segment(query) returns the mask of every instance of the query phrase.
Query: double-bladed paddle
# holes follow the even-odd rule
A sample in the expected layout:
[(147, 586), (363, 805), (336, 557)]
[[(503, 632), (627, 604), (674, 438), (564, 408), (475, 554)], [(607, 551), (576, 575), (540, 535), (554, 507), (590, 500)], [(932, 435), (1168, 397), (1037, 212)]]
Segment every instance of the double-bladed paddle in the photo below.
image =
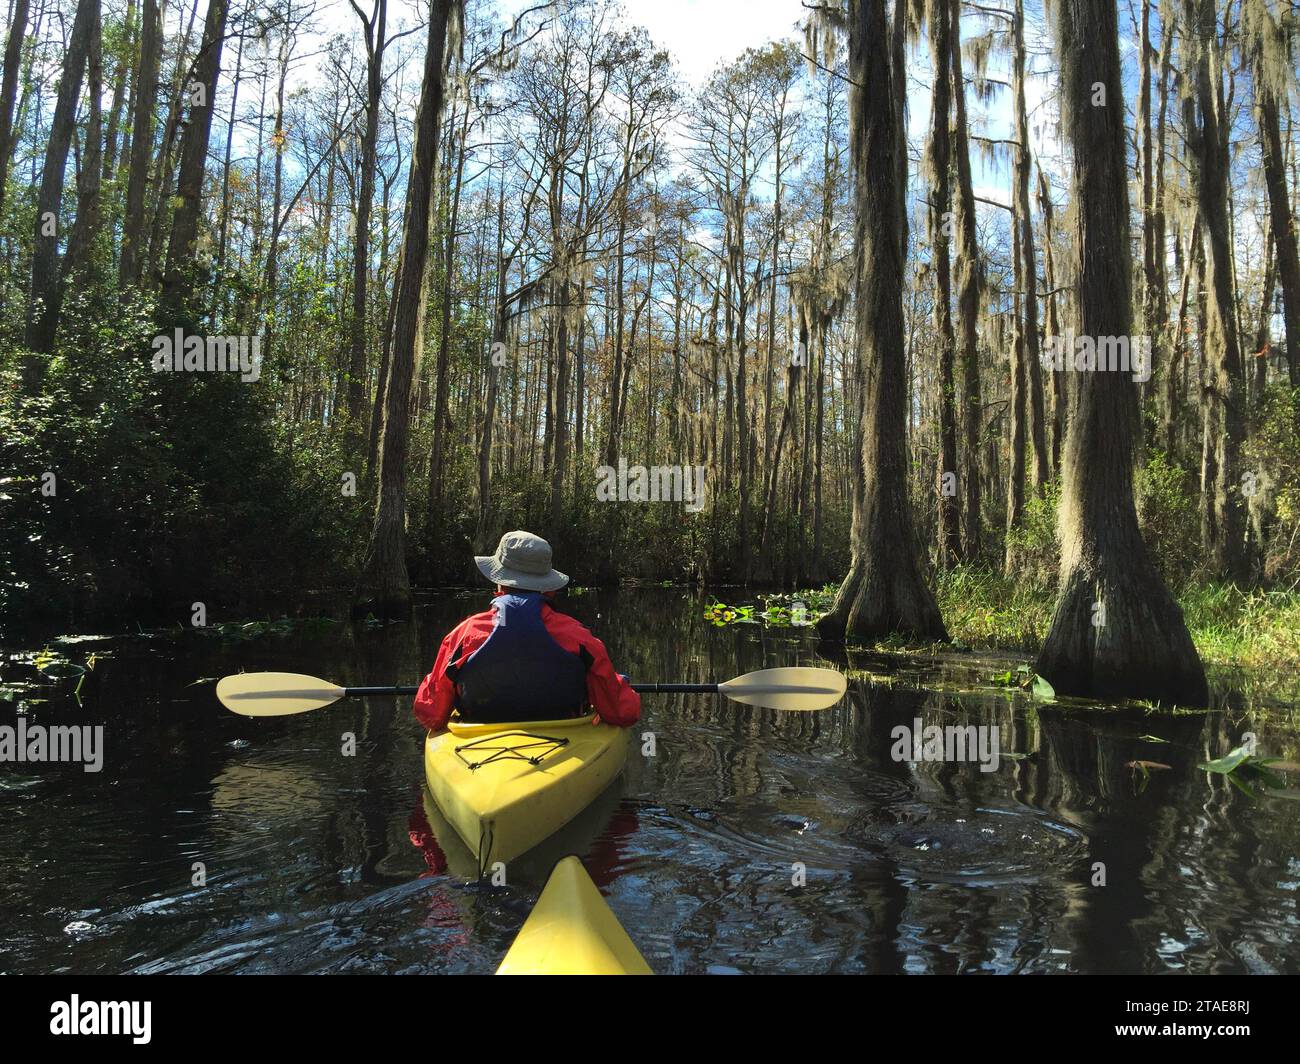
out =
[[(418, 689), (413, 686), (342, 687), (314, 677), (295, 673), (261, 672), (227, 676), (219, 680), (216, 687), (217, 698), (232, 712), (253, 717), (292, 715), (326, 707), (343, 698), (358, 697), (414, 695)], [(838, 702), (847, 690), (845, 676), (834, 669), (788, 667), (758, 670), (719, 684), (632, 684), (633, 689), (641, 693), (719, 693), (736, 702), (787, 711), (815, 711), (828, 708)]]

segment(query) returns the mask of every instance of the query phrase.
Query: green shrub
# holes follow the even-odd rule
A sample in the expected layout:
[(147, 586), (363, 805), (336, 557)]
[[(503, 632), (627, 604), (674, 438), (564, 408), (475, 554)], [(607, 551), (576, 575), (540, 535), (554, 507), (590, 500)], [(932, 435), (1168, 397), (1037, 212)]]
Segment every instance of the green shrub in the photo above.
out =
[[(203, 601), (212, 617), (224, 607), (248, 608), (258, 596), (325, 583), (346, 582), (350, 560), (367, 526), (365, 500), (344, 495), (342, 475), (349, 465), (323, 432), (300, 430), (292, 440), (274, 425), (265, 383), (249, 385), (233, 374), (154, 374), (147, 353), (156, 330), (150, 304), (139, 299), (108, 305), (85, 289), (67, 299), (58, 349), (46, 358), (11, 345), (0, 351), (0, 429), (6, 474), (0, 540), (0, 630), (101, 623), (129, 618), (151, 621), (187, 616), (191, 602)], [(38, 366), (44, 377), (36, 395), (20, 382), (23, 362)], [(54, 495), (41, 493), (53, 473)]]
[(1060, 489), (1058, 481), (1052, 481), (1039, 493), (1031, 493), (1026, 501), (1021, 524), (1007, 534), (1007, 541), (1015, 561), (1017, 576), (1022, 582), (1027, 580), (1039, 587), (1054, 587), (1059, 573), (1059, 547), (1056, 531)]
[(1177, 593), (1200, 569), (1202, 554), (1200, 540), (1200, 523), (1196, 483), (1187, 471), (1172, 462), (1161, 451), (1152, 451), (1144, 466), (1138, 468), (1135, 485), (1140, 528), (1149, 552), (1167, 586)]
[(1244, 449), (1243, 455), (1247, 470), (1255, 475), (1259, 493), (1250, 499), (1253, 523), (1264, 528), (1264, 576), (1271, 581), (1293, 581), (1300, 576), (1300, 465), (1295, 457), (1300, 453), (1300, 389), (1278, 384), (1267, 390), (1256, 414), (1256, 425)]
[(1033, 651), (1038, 648), (1049, 627), (1054, 605), (1053, 589), (1046, 583), (1036, 579), (1026, 579), (1021, 571), (1009, 577), (983, 568), (965, 566), (936, 572), (934, 589), (940, 610), (953, 642), (976, 648), (997, 648)]

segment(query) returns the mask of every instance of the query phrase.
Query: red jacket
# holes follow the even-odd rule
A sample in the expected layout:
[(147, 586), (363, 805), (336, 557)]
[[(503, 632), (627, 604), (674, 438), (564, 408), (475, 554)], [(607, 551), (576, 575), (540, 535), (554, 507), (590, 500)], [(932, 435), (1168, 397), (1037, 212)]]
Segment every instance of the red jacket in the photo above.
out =
[[(587, 671), (588, 702), (605, 722), (623, 727), (634, 725), (640, 717), (640, 698), (624, 678), (616, 673), (603, 643), (578, 621), (553, 609), (548, 602), (543, 604), (542, 619), (547, 631), (564, 650), (577, 654), (584, 647), (592, 660)], [(461, 646), (463, 660), (483, 643), (492, 632), (495, 621), (495, 611), (489, 610), (468, 617), (453, 629), (442, 641), (433, 669), (421, 684), (413, 704), (414, 715), (428, 730), (437, 731), (444, 729), (454, 707), (456, 695), (455, 684), (445, 673), (452, 654)]]

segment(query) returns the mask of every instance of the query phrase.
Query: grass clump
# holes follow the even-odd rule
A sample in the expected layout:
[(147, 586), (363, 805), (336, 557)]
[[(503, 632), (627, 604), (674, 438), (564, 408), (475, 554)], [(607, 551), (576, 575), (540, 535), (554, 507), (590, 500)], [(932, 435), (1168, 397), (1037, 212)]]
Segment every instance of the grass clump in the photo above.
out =
[(936, 573), (934, 590), (951, 639), (964, 646), (1033, 652), (1038, 649), (1049, 627), (1054, 605), (1054, 592), (1044, 581), (1010, 578), (988, 570), (970, 567), (960, 567)]

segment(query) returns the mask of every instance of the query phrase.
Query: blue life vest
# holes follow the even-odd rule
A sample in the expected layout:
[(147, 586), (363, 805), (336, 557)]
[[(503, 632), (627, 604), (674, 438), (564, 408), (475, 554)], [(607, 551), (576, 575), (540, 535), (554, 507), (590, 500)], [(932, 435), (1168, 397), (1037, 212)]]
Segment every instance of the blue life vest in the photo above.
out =
[(461, 664), (459, 647), (447, 672), (457, 689), (456, 708), (466, 721), (486, 723), (529, 720), (561, 719), (582, 714), (587, 702), (586, 671), (591, 658), (584, 653), (571, 653), (559, 645), (547, 630), (542, 619), (543, 597), (540, 592), (515, 591), (495, 597), (493, 604), (496, 614), (494, 628), (486, 640)]

